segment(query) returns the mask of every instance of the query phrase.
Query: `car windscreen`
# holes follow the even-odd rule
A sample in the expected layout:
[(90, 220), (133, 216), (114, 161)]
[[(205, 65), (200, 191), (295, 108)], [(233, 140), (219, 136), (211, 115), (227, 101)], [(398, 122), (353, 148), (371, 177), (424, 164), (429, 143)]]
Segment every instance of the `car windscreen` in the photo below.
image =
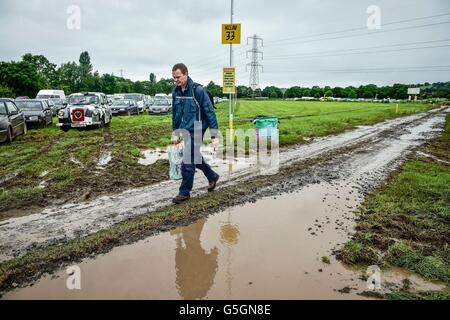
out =
[(19, 109), (29, 111), (39, 111), (43, 110), (42, 103), (38, 101), (16, 101), (15, 103)]
[(56, 95), (38, 95), (37, 98), (40, 99), (60, 99), (60, 96)]
[(124, 98), (133, 100), (138, 101), (142, 101), (143, 99), (143, 95), (135, 94), (126, 94), (128, 95), (124, 95)]
[(57, 105), (61, 105), (63, 104), (63, 100), (59, 98), (50, 98), (49, 100), (53, 102), (53, 103)]
[(113, 102), (113, 106), (128, 106), (132, 104), (133, 102), (129, 100), (117, 100)]
[(155, 99), (154, 101), (154, 105), (161, 105), (159, 106), (169, 105), (169, 101), (166, 99)]
[(84, 105), (95, 104), (99, 104), (99, 99), (97, 96), (93, 95), (73, 95), (75, 96), (70, 96), (68, 102), (72, 105)]
[(4, 103), (2, 102), (0, 102), (0, 115), (7, 115), (6, 107)]

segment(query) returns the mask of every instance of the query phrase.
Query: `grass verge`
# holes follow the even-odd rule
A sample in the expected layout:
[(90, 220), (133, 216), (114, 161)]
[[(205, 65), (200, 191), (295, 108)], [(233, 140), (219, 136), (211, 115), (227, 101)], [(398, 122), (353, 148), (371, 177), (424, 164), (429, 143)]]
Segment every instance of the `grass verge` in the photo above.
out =
[(369, 196), (365, 201), (358, 213), (358, 220), (355, 233), (351, 241), (347, 242), (337, 253), (337, 257), (347, 264), (362, 266), (374, 264), (385, 267), (395, 266), (409, 270), (429, 280), (444, 282), (448, 288), (442, 292), (426, 292), (416, 293), (406, 290), (390, 294), (388, 298), (407, 299), (450, 299), (449, 289), (450, 283), (450, 128), (450, 116), (447, 116), (444, 132), (442, 136), (426, 144), (413, 156), (391, 178), (389, 183)]

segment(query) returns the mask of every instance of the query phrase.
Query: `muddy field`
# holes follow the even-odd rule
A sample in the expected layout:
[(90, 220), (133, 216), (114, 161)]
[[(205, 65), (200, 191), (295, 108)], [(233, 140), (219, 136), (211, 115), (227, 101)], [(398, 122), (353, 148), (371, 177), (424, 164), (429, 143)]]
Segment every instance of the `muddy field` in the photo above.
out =
[[(346, 268), (335, 259), (333, 252), (350, 239), (355, 224), (353, 212), (368, 193), (382, 184), (390, 174), (400, 166), (411, 152), (440, 133), (450, 108), (444, 108), (366, 126), (337, 135), (313, 140), (306, 144), (282, 149), (280, 153), (280, 172), (274, 176), (261, 176), (259, 167), (240, 158), (231, 165), (226, 160), (212, 163), (221, 175), (220, 185), (214, 195), (205, 196), (205, 179), (198, 175), (194, 187), (193, 200), (174, 209), (169, 200), (177, 193), (178, 182), (167, 181), (80, 203), (67, 203), (3, 221), (0, 225), (0, 259), (10, 276), (4, 276), (2, 288), (8, 290), (34, 282), (33, 286), (15, 290), (5, 295), (7, 299), (24, 298), (213, 298), (367, 298), (366, 282), (360, 271)], [(439, 290), (443, 284), (428, 282), (400, 271), (394, 270), (384, 275), (383, 293), (400, 287), (406, 277), (420, 290)], [(79, 292), (65, 289), (65, 267), (77, 262), (81, 266), (84, 286)], [(159, 222), (149, 226), (139, 224), (142, 218), (150, 219), (157, 216)], [(72, 244), (52, 256), (60, 242)], [(99, 232), (105, 241), (94, 241)], [(29, 253), (41, 250), (37, 259)], [(17, 267), (6, 264), (16, 258)], [(49, 245), (53, 253), (44, 258)], [(56, 277), (41, 275), (55, 271)], [(105, 229), (114, 231), (101, 233)]]

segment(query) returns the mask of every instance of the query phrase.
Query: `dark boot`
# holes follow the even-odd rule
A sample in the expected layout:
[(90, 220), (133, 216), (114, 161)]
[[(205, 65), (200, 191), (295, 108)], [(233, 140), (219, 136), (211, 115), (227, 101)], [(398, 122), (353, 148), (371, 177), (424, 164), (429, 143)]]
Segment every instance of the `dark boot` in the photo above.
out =
[(172, 199), (173, 203), (178, 204), (179, 204), (186, 201), (190, 199), (190, 195), (185, 196), (185, 195), (178, 194), (175, 198)]
[(214, 190), (216, 186), (217, 181), (218, 181), (220, 176), (217, 174), (215, 178), (213, 179), (215, 180), (210, 181), (209, 184), (208, 188), (208, 192), (210, 192), (214, 191)]

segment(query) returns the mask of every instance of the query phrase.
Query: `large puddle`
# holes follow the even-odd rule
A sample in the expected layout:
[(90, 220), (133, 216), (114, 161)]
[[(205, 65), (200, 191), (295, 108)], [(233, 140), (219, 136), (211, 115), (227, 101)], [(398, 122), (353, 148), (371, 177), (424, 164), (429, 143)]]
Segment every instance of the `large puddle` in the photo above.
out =
[[(223, 174), (230, 170), (234, 171), (238, 171), (244, 169), (256, 166), (257, 164), (254, 160), (247, 158), (227, 158), (224, 156), (222, 157), (218, 156), (217, 152), (209, 145), (202, 145), (201, 150), (202, 155), (211, 167), (218, 171), (219, 174)], [(151, 165), (155, 163), (159, 160), (168, 160), (168, 150), (169, 146), (164, 149), (158, 148), (154, 149), (150, 149), (141, 151), (142, 157), (138, 161), (139, 164), (147, 166)]]
[[(364, 299), (358, 293), (369, 290), (366, 281), (360, 279), (362, 273), (345, 268), (331, 254), (332, 249), (346, 242), (354, 225), (352, 212), (362, 198), (356, 187), (349, 182), (324, 183), (307, 186), (297, 192), (265, 198), (257, 202), (231, 208), (190, 225), (147, 238), (134, 244), (115, 248), (110, 252), (92, 259), (87, 259), (79, 264), (81, 271), (81, 290), (69, 290), (66, 286), (67, 277), (66, 270), (61, 270), (53, 276), (46, 276), (32, 286), (16, 290), (5, 295), (5, 299), (182, 299)], [(417, 289), (437, 290), (440, 286), (427, 283), (414, 276), (397, 272), (381, 273), (382, 291), (400, 285), (403, 279), (408, 278)], [(323, 261), (321, 257), (328, 257), (330, 264)]]

